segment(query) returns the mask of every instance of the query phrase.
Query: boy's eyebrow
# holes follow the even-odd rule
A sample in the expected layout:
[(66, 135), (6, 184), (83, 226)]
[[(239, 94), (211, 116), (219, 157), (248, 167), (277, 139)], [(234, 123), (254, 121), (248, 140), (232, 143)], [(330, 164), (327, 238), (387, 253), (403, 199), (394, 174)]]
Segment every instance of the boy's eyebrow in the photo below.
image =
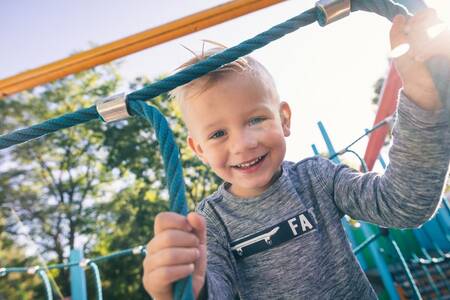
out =
[(204, 131), (208, 131), (217, 126), (217, 124), (221, 123), (221, 120), (216, 120), (218, 121), (214, 121), (209, 123), (203, 127), (203, 129)]
[[(271, 106), (267, 104), (260, 104), (258, 105), (247, 112), (245, 113), (249, 115), (256, 113), (254, 112), (262, 111), (267, 112), (271, 112)], [(217, 124), (221, 123), (222, 120), (220, 118), (219, 120), (213, 121), (207, 124), (201, 128), (205, 131), (209, 131), (212, 127), (213, 128), (217, 126)]]
[[(256, 113), (254, 112), (262, 111), (267, 112), (271, 112), (271, 106), (267, 104), (260, 104), (247, 112), (245, 113), (249, 115)], [(214, 121), (204, 126), (205, 131), (206, 130), (212, 127), (215, 127), (217, 123), (221, 123), (221, 119)]]

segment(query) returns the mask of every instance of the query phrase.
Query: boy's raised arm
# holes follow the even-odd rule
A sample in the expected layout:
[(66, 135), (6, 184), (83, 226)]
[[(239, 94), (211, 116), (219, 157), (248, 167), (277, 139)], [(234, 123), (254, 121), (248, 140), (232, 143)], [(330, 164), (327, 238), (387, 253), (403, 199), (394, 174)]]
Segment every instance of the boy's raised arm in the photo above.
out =
[(441, 110), (434, 112), (424, 110), (420, 108), (402, 94), (400, 100), (397, 119), (394, 129), (393, 143), (389, 153), (390, 162), (383, 176), (374, 172), (362, 174), (343, 165), (337, 166), (328, 161), (324, 162), (327, 166), (322, 176), (326, 178), (326, 183), (336, 205), (342, 212), (353, 218), (370, 222), (386, 227), (416, 227), (427, 221), (435, 212), (440, 202), (442, 191), (448, 171), (450, 155), (450, 132), (445, 111)]
[(437, 209), (448, 172), (450, 156), (450, 128), (448, 122), (448, 113), (443, 109), (439, 96), (424, 61), (435, 54), (450, 59), (450, 31), (443, 31), (433, 38), (427, 33), (427, 29), (436, 25), (434, 10), (426, 10), (407, 21), (404, 17), (396, 16), (391, 32), (391, 41), (393, 49), (404, 42), (410, 44), (410, 50), (404, 55), (396, 59), (396, 66), (403, 81), (404, 88), (401, 92), (397, 112), (397, 118), (393, 134), (393, 144), (389, 153), (390, 163), (383, 176), (373, 173), (361, 174), (344, 166), (335, 166), (328, 162), (328, 171), (323, 174), (337, 206), (341, 211), (356, 219), (364, 220), (387, 227), (415, 227), (427, 221)]

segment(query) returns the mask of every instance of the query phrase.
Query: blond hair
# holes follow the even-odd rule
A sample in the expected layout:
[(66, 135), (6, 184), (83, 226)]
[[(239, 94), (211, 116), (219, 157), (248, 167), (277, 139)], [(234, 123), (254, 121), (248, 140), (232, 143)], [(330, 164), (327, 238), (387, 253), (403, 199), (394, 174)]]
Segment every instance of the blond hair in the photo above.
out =
[[(202, 76), (184, 85), (178, 87), (171, 91), (170, 94), (181, 108), (182, 108), (187, 98), (192, 98), (211, 88), (219, 81), (237, 73), (252, 76), (259, 80), (263, 85), (272, 95), (277, 101), (279, 98), (275, 83), (272, 77), (265, 67), (255, 59), (249, 56), (245, 56), (240, 58)], [(226, 47), (214, 42), (209, 42), (221, 47), (215, 47), (201, 53), (202, 54), (197, 54), (189, 49), (187, 50), (195, 55), (175, 70), (181, 70), (193, 65), (223, 51)]]

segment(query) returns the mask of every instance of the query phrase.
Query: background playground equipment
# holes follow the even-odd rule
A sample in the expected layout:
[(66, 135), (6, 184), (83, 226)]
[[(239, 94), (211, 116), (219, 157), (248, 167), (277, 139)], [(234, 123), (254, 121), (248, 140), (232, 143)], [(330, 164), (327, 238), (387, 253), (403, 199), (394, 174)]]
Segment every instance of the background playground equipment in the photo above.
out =
[[(356, 221), (346, 218), (342, 219), (342, 223), (356, 254), (360, 264), (379, 293), (386, 293), (389, 299), (448, 299), (450, 292), (450, 212), (448, 200), (444, 197), (440, 208), (434, 217), (420, 228), (407, 230), (389, 229), (376, 226), (368, 223)], [(388, 125), (390, 117), (375, 126), (349, 145), (341, 150), (336, 152), (329, 136), (322, 122), (318, 122), (318, 126), (327, 148), (328, 157), (337, 163), (341, 163), (339, 156), (348, 153), (356, 155), (360, 163), (361, 169), (365, 172), (369, 171), (364, 160), (355, 152), (351, 148), (355, 143), (376, 130)], [(387, 167), (383, 157), (379, 155), (378, 160), (382, 167)], [(312, 148), (315, 155), (320, 155), (317, 146), (313, 144)]]
[[(152, 107), (142, 102), (201, 76), (223, 65), (266, 45), (272, 41), (281, 37), (288, 33), (317, 21), (322, 25), (326, 23), (323, 12), (316, 7), (271, 29), (255, 37), (210, 58), (185, 70), (130, 94), (126, 98), (128, 107), (132, 114), (144, 117), (157, 127), (162, 126), (162, 130), (156, 129), (161, 145), (161, 151), (164, 157), (165, 167), (169, 180), (170, 206), (174, 211), (185, 214), (187, 213), (184, 197), (184, 185), (176, 146), (170, 138), (170, 130), (163, 120), (164, 118)], [(102, 117), (98, 114), (96, 107), (92, 106), (37, 125), (8, 134), (0, 137), (0, 150), (61, 129), (70, 127)], [(403, 7), (396, 5), (389, 1), (360, 1), (352, 0), (352, 11), (361, 10), (376, 12), (391, 19), (398, 13), (407, 14)], [(438, 60), (432, 59), (429, 64), (442, 99), (448, 99), (449, 88), (448, 84), (448, 65)], [(188, 277), (187, 281), (178, 282), (175, 286), (175, 298), (192, 299), (192, 288)], [(40, 268), (26, 269), (36, 272), (43, 278), (46, 288), (50, 286), (44, 272)], [(94, 264), (90, 262), (78, 261), (82, 263), (93, 267), (95, 273), (96, 268)], [(5, 274), (10, 271), (7, 267), (1, 270)], [(414, 288), (416, 297), (420, 297), (416, 288)], [(411, 286), (415, 286), (410, 278)], [(417, 262), (421, 258), (415, 257)]]

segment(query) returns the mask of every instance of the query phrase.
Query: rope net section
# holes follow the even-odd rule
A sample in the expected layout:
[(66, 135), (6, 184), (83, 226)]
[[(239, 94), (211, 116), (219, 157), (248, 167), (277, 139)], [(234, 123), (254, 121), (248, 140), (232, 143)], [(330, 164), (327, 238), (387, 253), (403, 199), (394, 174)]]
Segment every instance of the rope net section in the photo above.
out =
[[(349, 7), (338, 19), (353, 11), (363, 11), (372, 12), (385, 17), (391, 21), (398, 14), (409, 16), (408, 10), (403, 6), (390, 0), (328, 0), (326, 1), (319, 1), (318, 5), (235, 46), (227, 49), (181, 71), (127, 95), (124, 103), (129, 114), (146, 119), (155, 129), (163, 158), (166, 175), (168, 179), (169, 201), (170, 210), (184, 215), (188, 213), (185, 195), (185, 188), (178, 148), (175, 143), (172, 132), (164, 117), (156, 108), (144, 102), (198, 78), (222, 66), (265, 46), (291, 32), (316, 22), (323, 26), (330, 22), (329, 16), (323, 5), (333, 8), (342, 5)], [(96, 106), (90, 106), (41, 123), (0, 136), (0, 150), (34, 139), (59, 130), (71, 127), (97, 119), (103, 119)], [(450, 104), (445, 102), (444, 99), (449, 99), (450, 93), (449, 77), (450, 63), (444, 59), (437, 57), (429, 60), (427, 64), (439, 93), (450, 116)], [(174, 299), (193, 299), (192, 279), (190, 275), (189, 277), (174, 283)], [(8, 272), (12, 269), (2, 268), (3, 272)]]

